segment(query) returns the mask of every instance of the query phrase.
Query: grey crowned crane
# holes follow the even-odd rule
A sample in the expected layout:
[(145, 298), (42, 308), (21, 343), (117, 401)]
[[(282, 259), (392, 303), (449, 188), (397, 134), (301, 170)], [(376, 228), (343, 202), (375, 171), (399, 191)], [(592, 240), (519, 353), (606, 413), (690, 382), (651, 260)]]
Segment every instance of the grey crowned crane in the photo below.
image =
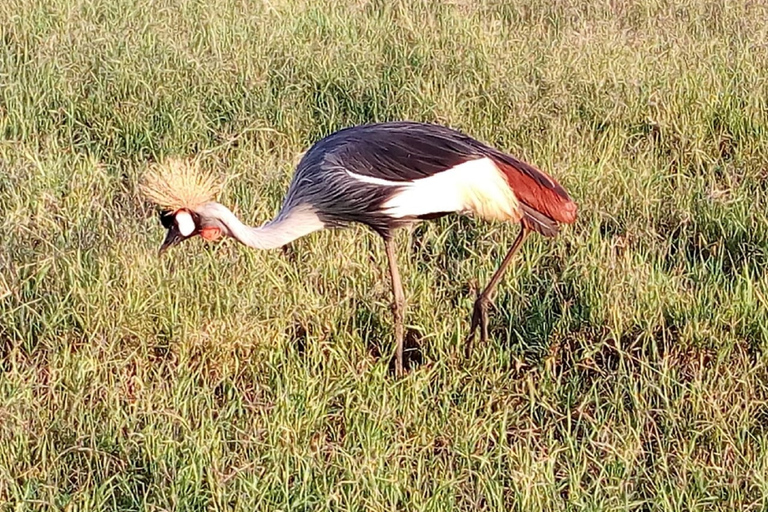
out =
[(150, 199), (164, 208), (160, 218), (167, 231), (161, 252), (183, 240), (199, 235), (208, 240), (229, 236), (250, 247), (258, 249), (278, 248), (300, 237), (321, 229), (345, 226), (354, 222), (365, 224), (383, 238), (391, 276), (396, 347), (396, 375), (402, 375), (405, 300), (395, 254), (393, 230), (422, 220), (431, 219), (454, 212), (473, 214), (483, 219), (521, 223), (521, 230), (493, 277), (475, 301), (466, 347), (468, 352), (479, 327), (482, 342), (488, 337), (488, 308), (498, 284), (514, 255), (530, 232), (535, 231), (547, 237), (556, 236), (561, 223), (574, 223), (578, 209), (562, 186), (541, 170), (455, 130), (438, 125), (412, 122), (388, 122), (346, 128), (324, 138), (309, 149), (299, 163), (279, 212), (275, 218), (260, 227), (245, 226), (226, 206), (210, 200), (211, 180), (188, 184), (157, 174), (143, 186)]

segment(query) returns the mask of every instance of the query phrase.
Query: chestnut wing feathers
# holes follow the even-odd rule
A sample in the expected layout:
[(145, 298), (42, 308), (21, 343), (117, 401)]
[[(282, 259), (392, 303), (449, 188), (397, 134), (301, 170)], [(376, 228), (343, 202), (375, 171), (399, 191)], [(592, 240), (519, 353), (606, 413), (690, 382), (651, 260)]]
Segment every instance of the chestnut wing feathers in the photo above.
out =
[(495, 150), (490, 149), (495, 153), (492, 157), (496, 164), (505, 175), (510, 186), (519, 200), (534, 210), (558, 222), (567, 223), (574, 223), (576, 216), (576, 206), (562, 186), (544, 172), (526, 163)]

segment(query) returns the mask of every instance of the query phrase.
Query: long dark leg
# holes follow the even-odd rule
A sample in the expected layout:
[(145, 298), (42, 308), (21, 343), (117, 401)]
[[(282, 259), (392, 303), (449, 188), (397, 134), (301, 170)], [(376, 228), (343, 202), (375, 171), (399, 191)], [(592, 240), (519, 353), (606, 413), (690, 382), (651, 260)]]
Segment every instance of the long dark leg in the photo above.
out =
[(403, 358), (404, 318), (405, 300), (401, 281), (396, 259), (396, 249), (394, 241), (390, 238), (385, 238), (385, 247), (389, 265), (393, 295), (393, 310), (395, 327), (396, 349), (396, 365), (395, 369), (397, 378), (403, 376)]
[(484, 290), (479, 294), (474, 305), (470, 331), (465, 341), (466, 356), (469, 357), (477, 328), (480, 327), (481, 331), (481, 341), (486, 342), (488, 335), (488, 315), (487, 311), (492, 299), (496, 287), (503, 276), (513, 257), (522, 244), (529, 232), (527, 228), (523, 226), (519, 234), (499, 267)]

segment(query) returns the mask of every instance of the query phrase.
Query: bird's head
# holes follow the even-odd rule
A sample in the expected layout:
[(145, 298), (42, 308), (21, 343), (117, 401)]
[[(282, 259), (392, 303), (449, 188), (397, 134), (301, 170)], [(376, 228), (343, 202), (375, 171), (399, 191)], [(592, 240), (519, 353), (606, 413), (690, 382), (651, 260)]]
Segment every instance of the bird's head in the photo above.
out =
[(230, 234), (225, 224), (220, 220), (222, 206), (212, 200), (220, 188), (216, 180), (211, 173), (201, 172), (195, 163), (176, 160), (172, 160), (164, 164), (155, 166), (145, 174), (140, 188), (144, 195), (152, 202), (161, 208), (160, 219), (167, 232), (159, 252), (162, 253), (172, 246), (199, 235), (210, 242)]
[(228, 228), (219, 218), (220, 204), (210, 202), (193, 208), (184, 208), (174, 211), (165, 210), (160, 212), (160, 220), (167, 233), (159, 251), (161, 254), (171, 247), (185, 240), (198, 236), (208, 241), (215, 241), (226, 235), (230, 235)]

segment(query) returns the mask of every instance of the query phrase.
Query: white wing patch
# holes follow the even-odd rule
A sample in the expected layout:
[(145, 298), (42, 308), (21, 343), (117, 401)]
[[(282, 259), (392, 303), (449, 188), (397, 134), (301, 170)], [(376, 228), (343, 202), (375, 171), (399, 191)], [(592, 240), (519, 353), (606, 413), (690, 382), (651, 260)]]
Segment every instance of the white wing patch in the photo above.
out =
[(347, 174), (351, 177), (359, 181), (367, 183), (385, 186), (402, 186), (407, 182), (395, 182), (383, 179), (361, 175), (347, 170)]
[(185, 237), (190, 235), (194, 231), (195, 225), (193, 220), (190, 214), (186, 211), (181, 211), (176, 214), (175, 219), (180, 234)]
[(386, 186), (397, 186), (405, 188), (384, 204), (386, 214), (396, 218), (446, 212), (473, 212), (482, 218), (491, 220), (520, 221), (521, 215), (518, 201), (501, 172), (490, 158), (482, 158), (463, 163), (431, 176), (408, 182), (396, 182), (359, 175), (348, 171), (350, 176), (364, 182)]

